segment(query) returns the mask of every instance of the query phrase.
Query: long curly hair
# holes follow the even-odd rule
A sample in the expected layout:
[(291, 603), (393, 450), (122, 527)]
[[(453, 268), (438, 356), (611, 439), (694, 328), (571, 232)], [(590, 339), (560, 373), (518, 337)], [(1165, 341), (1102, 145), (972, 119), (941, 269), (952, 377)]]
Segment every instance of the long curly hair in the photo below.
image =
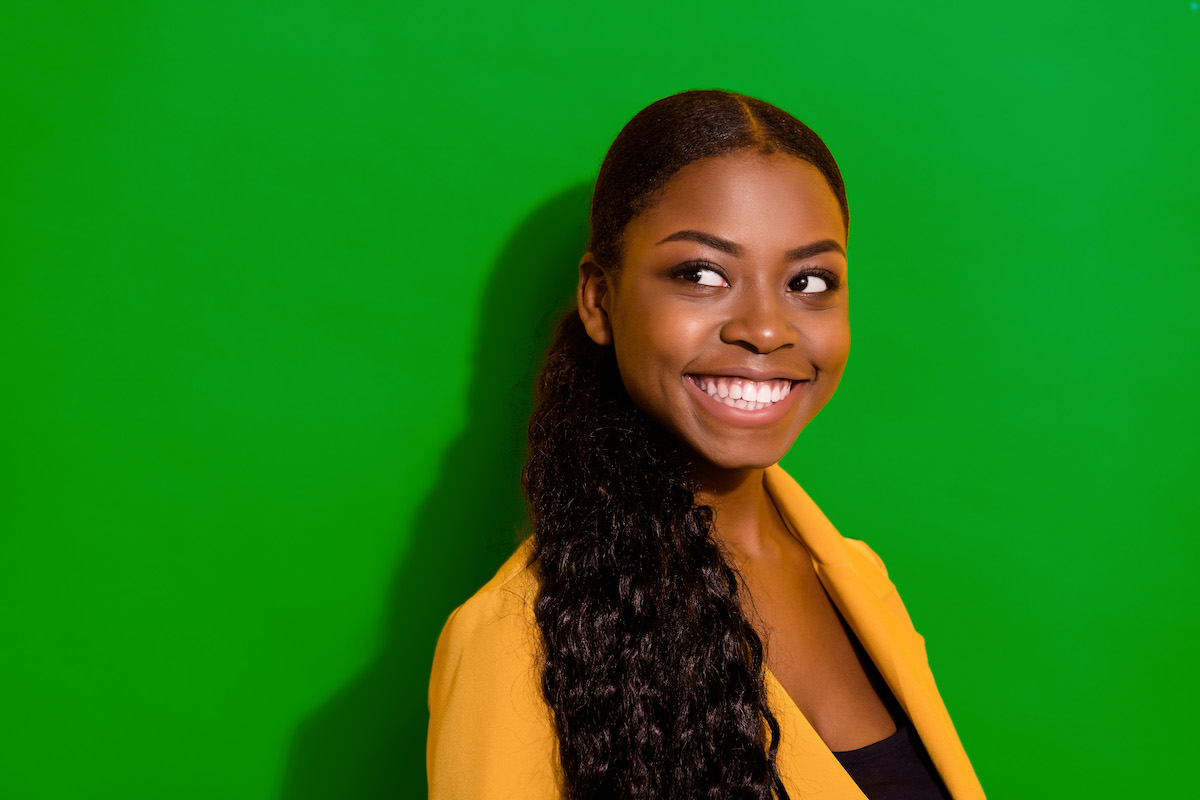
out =
[[(533, 529), (532, 565), (540, 581), (534, 609), (542, 640), (542, 690), (553, 716), (566, 798), (788, 798), (776, 764), (780, 729), (765, 697), (763, 644), (741, 608), (738, 577), (714, 535), (712, 508), (697, 504), (687, 459), (671, 437), (627, 397), (612, 347), (595, 345), (573, 311), (562, 319), (535, 388), (536, 406), (529, 425), (529, 459), (522, 477)], [(623, 232), (630, 221), (650, 207), (671, 177), (687, 164), (737, 150), (782, 151), (811, 163), (823, 173), (840, 204), (847, 227), (849, 217), (843, 180), (830, 152), (813, 131), (783, 111), (760, 100), (723, 91), (689, 91), (660, 100), (639, 112), (620, 132), (601, 166), (592, 200), (590, 251), (601, 266), (619, 270)]]

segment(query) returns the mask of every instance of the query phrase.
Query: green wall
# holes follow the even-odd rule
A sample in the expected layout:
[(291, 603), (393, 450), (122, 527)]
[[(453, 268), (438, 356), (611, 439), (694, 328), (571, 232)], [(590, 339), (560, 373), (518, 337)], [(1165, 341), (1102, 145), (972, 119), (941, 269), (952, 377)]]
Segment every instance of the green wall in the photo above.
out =
[(415, 797), (424, 793), (424, 685), (441, 621), (504, 560), (521, 517), (516, 478), (530, 373), (553, 310), (569, 296), (583, 238), (588, 186), (608, 142), (637, 108), (674, 90), (719, 86), (762, 96), (792, 111), (823, 134), (843, 166), (851, 195), (854, 350), (842, 390), (785, 461), (845, 534), (866, 539), (885, 557), (927, 642), (940, 687), (992, 798), (1165, 797), (1190, 791), (1197, 647), (1197, 347), (1200, 13), (1191, 2), (841, 3), (606, 3), (563, 12), (561, 3), (412, 7), (399, 1), (25, 3), (0, 10), (0, 493), (0, 796), (22, 800), (60, 798), (310, 800)]

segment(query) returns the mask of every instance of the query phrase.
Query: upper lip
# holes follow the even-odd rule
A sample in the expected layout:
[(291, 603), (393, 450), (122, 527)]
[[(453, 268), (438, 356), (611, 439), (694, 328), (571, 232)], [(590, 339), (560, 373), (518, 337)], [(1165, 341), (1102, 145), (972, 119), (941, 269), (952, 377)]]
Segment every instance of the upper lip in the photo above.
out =
[(811, 375), (801, 375), (791, 372), (766, 370), (741, 366), (730, 366), (699, 370), (688, 371), (687, 375), (712, 377), (735, 378), (759, 382), (775, 380), (785, 380), (793, 382), (811, 380)]

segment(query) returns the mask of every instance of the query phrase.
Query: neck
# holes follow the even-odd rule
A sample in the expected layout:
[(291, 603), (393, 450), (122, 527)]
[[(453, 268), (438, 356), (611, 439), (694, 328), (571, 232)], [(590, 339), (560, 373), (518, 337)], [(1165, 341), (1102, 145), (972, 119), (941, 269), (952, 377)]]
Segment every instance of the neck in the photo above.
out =
[(776, 509), (765, 488), (765, 469), (747, 469), (699, 475), (700, 488), (696, 494), (698, 502), (708, 505), (714, 509), (716, 537), (725, 545), (737, 560), (753, 559), (763, 552), (778, 533), (781, 523)]

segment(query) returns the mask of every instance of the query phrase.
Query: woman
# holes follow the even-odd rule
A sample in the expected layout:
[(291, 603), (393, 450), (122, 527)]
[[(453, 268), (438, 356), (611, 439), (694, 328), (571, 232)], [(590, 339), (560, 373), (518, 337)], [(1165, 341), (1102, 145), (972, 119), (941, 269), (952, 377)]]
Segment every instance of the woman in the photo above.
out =
[(534, 532), (488, 585), (450, 616), (437, 647), (430, 689), (429, 778), (433, 798), (979, 798), (983, 795), (928, 671), (923, 644), (877, 556), (861, 542), (843, 539), (777, 463), (837, 386), (849, 349), (846, 245), (849, 215), (841, 174), (824, 143), (806, 126), (766, 102), (726, 92), (694, 91), (662, 99), (638, 113), (618, 135), (601, 168), (592, 200), (590, 251), (582, 258), (576, 309), (562, 320), (538, 382), (525, 484)]

